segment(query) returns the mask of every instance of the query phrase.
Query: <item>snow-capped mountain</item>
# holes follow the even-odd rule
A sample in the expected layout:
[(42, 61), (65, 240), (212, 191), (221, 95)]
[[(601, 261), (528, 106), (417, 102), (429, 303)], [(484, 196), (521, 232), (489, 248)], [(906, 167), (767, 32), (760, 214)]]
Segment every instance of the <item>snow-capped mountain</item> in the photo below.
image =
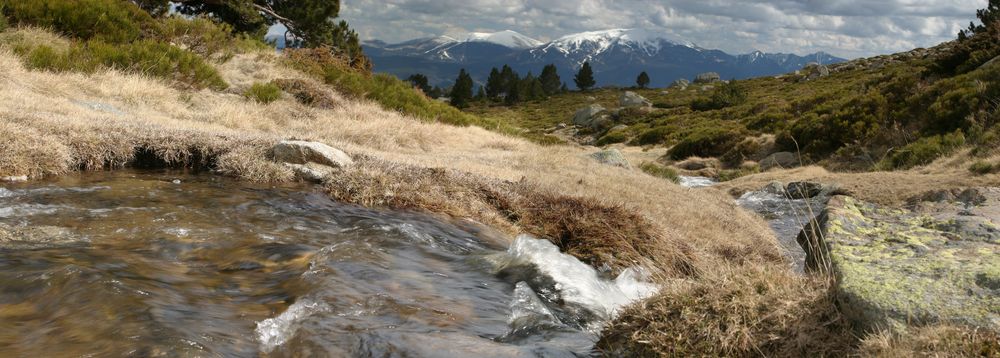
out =
[(496, 44), (515, 49), (524, 49), (533, 48), (541, 45), (544, 43), (534, 39), (513, 31), (508, 30), (494, 33), (485, 33), (477, 32), (471, 33), (466, 37), (464, 42), (484, 42)]
[(484, 82), (491, 68), (506, 64), (523, 74), (530, 71), (538, 74), (545, 65), (555, 63), (564, 81), (570, 82), (575, 71), (586, 61), (592, 62), (599, 85), (632, 85), (640, 72), (645, 71), (651, 76), (653, 86), (664, 86), (679, 78), (691, 79), (701, 72), (717, 72), (724, 78), (744, 78), (773, 75), (795, 71), (812, 62), (828, 64), (846, 61), (822, 52), (805, 56), (789, 54), (771, 54), (758, 51), (743, 55), (730, 55), (722, 51), (701, 48), (691, 43), (674, 40), (667, 33), (641, 29), (613, 29), (573, 34), (544, 43), (512, 31), (503, 31), (495, 33), (473, 33), (458, 39), (446, 36), (413, 40), (398, 44), (389, 44), (379, 41), (365, 42), (365, 51), (374, 62), (376, 71), (387, 72), (404, 78), (415, 73), (426, 74), (434, 84), (445, 85), (451, 83), (461, 67), (467, 69), (477, 81)]

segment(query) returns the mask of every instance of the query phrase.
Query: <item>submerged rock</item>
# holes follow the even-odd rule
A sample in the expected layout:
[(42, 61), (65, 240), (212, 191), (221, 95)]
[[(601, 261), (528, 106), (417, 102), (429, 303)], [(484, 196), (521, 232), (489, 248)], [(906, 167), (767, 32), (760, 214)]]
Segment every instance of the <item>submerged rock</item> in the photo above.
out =
[(606, 165), (615, 166), (630, 169), (631, 166), (627, 159), (618, 149), (610, 149), (591, 154), (591, 157), (595, 159), (599, 162)]
[(836, 196), (830, 201), (826, 210), (799, 235), (798, 240), (807, 253), (807, 265), (811, 270), (831, 272), (836, 278), (836, 298), (842, 311), (858, 330), (900, 329), (907, 324), (925, 324), (942, 322), (1000, 329), (1000, 249), (1000, 189), (989, 189), (989, 199), (980, 207), (970, 208), (964, 203), (945, 203), (917, 211), (884, 208), (845, 196)]
[(51, 226), (13, 227), (0, 223), (0, 249), (11, 250), (27, 250), (58, 247), (64, 247), (86, 243), (86, 239), (72, 233), (69, 229)]

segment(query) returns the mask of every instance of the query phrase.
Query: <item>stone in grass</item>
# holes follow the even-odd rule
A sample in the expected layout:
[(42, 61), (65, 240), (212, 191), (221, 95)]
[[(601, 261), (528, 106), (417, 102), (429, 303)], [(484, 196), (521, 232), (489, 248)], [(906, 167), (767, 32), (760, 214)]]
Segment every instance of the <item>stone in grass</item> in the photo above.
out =
[(602, 164), (619, 167), (627, 169), (631, 169), (631, 165), (622, 153), (617, 149), (610, 149), (591, 154), (591, 157), (595, 159)]
[[(941, 322), (1000, 330), (1000, 240), (988, 235), (971, 235), (963, 230), (954, 230), (953, 223), (939, 212), (933, 216), (909, 211), (884, 208), (845, 196), (835, 196), (830, 201), (826, 210), (800, 234), (798, 240), (807, 253), (807, 266), (810, 270), (829, 272), (836, 278), (835, 297), (842, 312), (860, 333), (886, 329), (900, 331), (910, 324), (921, 325)], [(1000, 217), (981, 217), (975, 224), (999, 230)], [(959, 205), (953, 217), (967, 215)], [(986, 205), (1000, 205), (999, 199)]]

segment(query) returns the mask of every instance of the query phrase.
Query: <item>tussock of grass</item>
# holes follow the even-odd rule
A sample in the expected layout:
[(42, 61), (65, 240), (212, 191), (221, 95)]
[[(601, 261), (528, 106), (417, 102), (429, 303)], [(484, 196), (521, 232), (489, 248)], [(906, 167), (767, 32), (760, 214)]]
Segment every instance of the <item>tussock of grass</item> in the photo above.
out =
[(721, 276), (707, 277), (698, 281), (680, 282), (664, 293), (644, 302), (628, 307), (606, 330), (607, 334), (598, 343), (598, 347), (608, 354), (614, 356), (656, 357), (665, 356), (679, 357), (692, 356), (749, 357), (768, 356), (783, 357), (820, 356), (843, 356), (850, 352), (853, 340), (848, 324), (841, 318), (829, 296), (826, 283), (795, 276), (787, 270), (747, 265)]
[(679, 182), (679, 176), (677, 172), (671, 168), (660, 165), (650, 162), (645, 162), (640, 165), (640, 169), (644, 172), (655, 177), (666, 179), (670, 181), (675, 183)]
[(282, 89), (274, 83), (255, 83), (242, 94), (248, 99), (263, 104), (268, 104), (280, 99), (282, 95)]
[(914, 327), (902, 334), (893, 334), (885, 333), (868, 336), (862, 342), (860, 350), (862, 356), (883, 358), (902, 357), (995, 357), (1000, 356), (1000, 333), (984, 330), (980, 330), (964, 327), (942, 325), (944, 326)]

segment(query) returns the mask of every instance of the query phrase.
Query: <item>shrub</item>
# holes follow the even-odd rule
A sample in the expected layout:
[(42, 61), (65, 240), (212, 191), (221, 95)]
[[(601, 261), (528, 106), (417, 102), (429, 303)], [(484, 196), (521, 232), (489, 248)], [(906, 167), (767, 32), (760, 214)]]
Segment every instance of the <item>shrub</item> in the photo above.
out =
[(684, 137), (680, 142), (670, 149), (668, 153), (672, 160), (682, 160), (691, 156), (707, 157), (717, 157), (724, 154), (746, 135), (743, 131), (738, 129), (712, 126), (707, 126), (698, 129)]
[(922, 138), (896, 151), (891, 153), (884, 159), (880, 165), (884, 169), (908, 169), (916, 166), (929, 164), (939, 157), (950, 154), (965, 144), (965, 137), (960, 131), (942, 136), (935, 136)]
[(7, 21), (5, 16), (3, 14), (1, 10), (0, 13), (0, 32), (5, 31), (8, 27), (9, 25)]
[(706, 98), (698, 98), (691, 103), (691, 109), (698, 111), (716, 110), (738, 105), (745, 103), (748, 95), (747, 90), (740, 84), (736, 81), (731, 81), (728, 83), (723, 83), (716, 89), (710, 97)]
[(1000, 165), (996, 165), (983, 161), (978, 161), (969, 167), (969, 171), (975, 174), (984, 175), (992, 173), (1000, 170)]
[(667, 126), (658, 127), (652, 128), (641, 133), (637, 138), (635, 142), (640, 145), (648, 145), (664, 143), (669, 135), (677, 129)]
[(85, 40), (95, 39), (110, 43), (129, 43), (158, 32), (158, 24), (148, 13), (142, 10), (129, 1), (115, 0), (30, 0), (0, 0), (0, 8), (5, 16), (14, 24), (49, 28), (64, 35)]
[(273, 83), (255, 83), (243, 93), (245, 98), (263, 104), (268, 104), (281, 98), (282, 92), (281, 88)]
[(613, 144), (627, 142), (628, 138), (626, 131), (622, 130), (617, 130), (609, 132), (600, 138), (595, 144), (598, 146), (603, 146)]
[(640, 165), (640, 169), (644, 172), (652, 176), (665, 179), (675, 183), (679, 182), (679, 177), (677, 173), (674, 169), (656, 164), (651, 162), (645, 162)]
[(227, 85), (214, 67), (209, 65), (201, 58), (195, 54), (164, 43), (145, 40), (127, 44), (111, 44), (100, 41), (89, 41), (83, 44), (72, 44), (68, 49), (60, 51), (45, 45), (40, 45), (31, 49), (24, 49), (23, 55), (27, 68), (55, 71), (72, 71), (90, 73), (102, 68), (111, 68), (139, 73), (170, 80), (187, 87), (202, 88), (225, 89)]

